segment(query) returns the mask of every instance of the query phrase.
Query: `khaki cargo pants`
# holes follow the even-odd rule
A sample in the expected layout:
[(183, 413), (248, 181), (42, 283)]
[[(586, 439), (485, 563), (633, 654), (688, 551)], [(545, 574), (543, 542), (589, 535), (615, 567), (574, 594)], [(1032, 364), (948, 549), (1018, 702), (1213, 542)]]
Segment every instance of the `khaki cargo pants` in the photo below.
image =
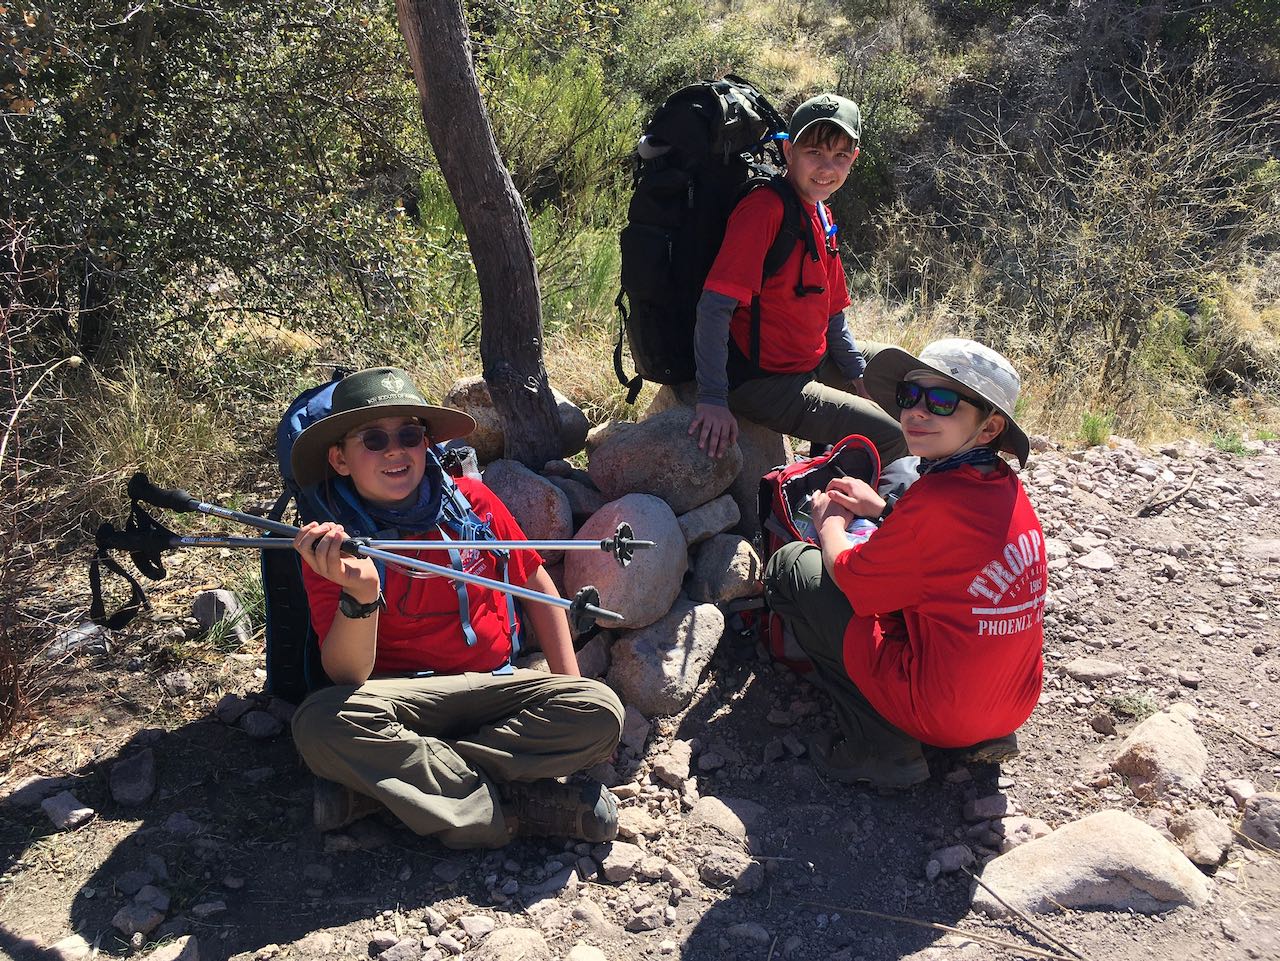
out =
[[(883, 465), (909, 454), (898, 419), (883, 410), (879, 405), (852, 392), (852, 385), (827, 357), (815, 373), (771, 374), (744, 381), (732, 387), (728, 395), (729, 408), (735, 415), (766, 426), (776, 431), (823, 445), (833, 444), (851, 434), (859, 434), (868, 438), (876, 448)], [(883, 345), (861, 341), (859, 347), (868, 361)]]
[(311, 772), (377, 799), (418, 835), (435, 835), (448, 847), (497, 847), (508, 840), (496, 784), (571, 775), (611, 756), (620, 738), (624, 710), (614, 692), (599, 681), (518, 669), (508, 676), (483, 673), (369, 680), (360, 686), (334, 686), (313, 692), (296, 711), (291, 725), (296, 746)]

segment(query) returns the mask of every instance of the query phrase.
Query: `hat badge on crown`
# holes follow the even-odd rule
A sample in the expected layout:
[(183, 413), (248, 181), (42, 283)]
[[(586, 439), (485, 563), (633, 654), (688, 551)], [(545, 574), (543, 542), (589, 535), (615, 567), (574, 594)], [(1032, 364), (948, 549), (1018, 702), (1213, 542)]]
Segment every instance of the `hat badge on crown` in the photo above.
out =
[(381, 384), (389, 391), (393, 393), (398, 393), (402, 392), (406, 382), (401, 378), (393, 374), (389, 374), (381, 379)]

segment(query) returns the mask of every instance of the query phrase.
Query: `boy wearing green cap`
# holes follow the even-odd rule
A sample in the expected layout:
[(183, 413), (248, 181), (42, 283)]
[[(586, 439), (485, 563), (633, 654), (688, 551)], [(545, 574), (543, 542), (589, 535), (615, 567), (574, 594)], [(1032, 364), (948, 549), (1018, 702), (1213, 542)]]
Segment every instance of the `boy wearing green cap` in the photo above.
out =
[[(850, 335), (843, 312), (850, 302), (843, 266), (835, 242), (836, 228), (826, 201), (843, 185), (858, 154), (861, 129), (860, 113), (855, 103), (830, 93), (807, 100), (793, 114), (783, 149), (787, 165), (786, 178), (769, 189), (754, 189), (737, 205), (729, 219), (721, 249), (709, 273), (698, 305), (695, 338), (697, 369), (697, 404), (689, 432), (712, 457), (719, 457), (738, 436), (736, 414), (784, 433), (825, 445), (857, 432), (871, 439), (885, 464), (908, 453), (898, 423), (869, 400), (861, 379), (866, 362)], [(811, 236), (801, 236), (781, 269), (763, 278), (766, 255), (785, 223), (783, 192), (791, 192), (803, 211), (798, 228)]]
[[(602, 683), (580, 677), (564, 610), (532, 602), (522, 612), (541, 644), (551, 673), (513, 669), (509, 663), (520, 621), (508, 593), (440, 576), (413, 576), (389, 563), (381, 573), (371, 559), (342, 553), (343, 538), (356, 534), (429, 542), (478, 539), (451, 530), (442, 469), (430, 445), (470, 434), (476, 423), (463, 412), (428, 404), (402, 369), (376, 368), (350, 374), (333, 389), (331, 411), (298, 434), (290, 456), (295, 479), (337, 520), (307, 523), (295, 538), (323, 668), (334, 684), (314, 692), (299, 706), (292, 723), (296, 747), (318, 780), (315, 811), (317, 828), (331, 830), (384, 806), (418, 834), (436, 836), (449, 847), (499, 847), (516, 836), (562, 836), (593, 842), (611, 841), (617, 830), (616, 800), (599, 782), (567, 785), (555, 781), (611, 757), (620, 737), (623, 712), (616, 695)], [(526, 539), (503, 503), (479, 481), (460, 476), (455, 483), (469, 503), (475, 523), (501, 541)], [(493, 550), (422, 550), (410, 556), (501, 582), (500, 557)], [(505, 560), (509, 583), (559, 597), (537, 551), (517, 548)]]

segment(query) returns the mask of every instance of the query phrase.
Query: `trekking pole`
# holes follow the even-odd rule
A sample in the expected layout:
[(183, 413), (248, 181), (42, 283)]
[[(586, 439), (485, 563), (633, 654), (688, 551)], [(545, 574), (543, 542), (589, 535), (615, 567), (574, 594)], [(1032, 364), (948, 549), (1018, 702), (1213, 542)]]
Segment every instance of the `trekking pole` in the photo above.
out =
[[(391, 552), (428, 551), (445, 551), (454, 549), (509, 550), (525, 549), (581, 551), (604, 551), (611, 554), (625, 568), (633, 558), (634, 549), (654, 548), (656, 542), (635, 539), (629, 524), (621, 523), (613, 537), (599, 541), (575, 540), (465, 540), (419, 541), (383, 540), (360, 537), (348, 538), (349, 542), (367, 547)], [(155, 542), (147, 541), (146, 546), (167, 549), (198, 547), (206, 548), (292, 549), (292, 542), (282, 537), (257, 538), (213, 535), (195, 536), (158, 536)], [(128, 547), (126, 543), (113, 543), (117, 547)]]
[[(518, 598), (565, 609), (580, 634), (597, 619), (615, 622), (624, 621), (624, 615), (599, 607), (599, 591), (589, 584), (579, 590), (572, 601), (428, 562), (368, 546), (353, 538), (346, 538), (340, 547), (344, 553), (369, 558), (411, 570), (440, 576), (509, 594)], [(161, 489), (152, 484), (143, 473), (137, 473), (128, 482), (127, 492), (132, 499), (180, 513), (198, 512), (245, 524), (292, 538), (300, 532), (301, 528), (201, 501), (181, 489)], [(128, 531), (120, 534), (122, 541), (128, 541)], [(129, 543), (123, 542), (118, 545), (133, 550)], [(165, 537), (167, 541), (184, 539)], [(453, 547), (459, 542), (448, 542)]]

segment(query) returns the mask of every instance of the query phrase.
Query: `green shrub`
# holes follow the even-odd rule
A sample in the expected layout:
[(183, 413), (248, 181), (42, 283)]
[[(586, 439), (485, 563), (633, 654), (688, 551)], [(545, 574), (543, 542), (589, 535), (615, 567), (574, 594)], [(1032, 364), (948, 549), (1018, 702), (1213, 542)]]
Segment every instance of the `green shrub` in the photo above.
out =
[(1115, 415), (1110, 413), (1099, 413), (1090, 411), (1082, 414), (1080, 434), (1082, 440), (1089, 446), (1097, 446), (1105, 444), (1112, 433), (1115, 425)]

